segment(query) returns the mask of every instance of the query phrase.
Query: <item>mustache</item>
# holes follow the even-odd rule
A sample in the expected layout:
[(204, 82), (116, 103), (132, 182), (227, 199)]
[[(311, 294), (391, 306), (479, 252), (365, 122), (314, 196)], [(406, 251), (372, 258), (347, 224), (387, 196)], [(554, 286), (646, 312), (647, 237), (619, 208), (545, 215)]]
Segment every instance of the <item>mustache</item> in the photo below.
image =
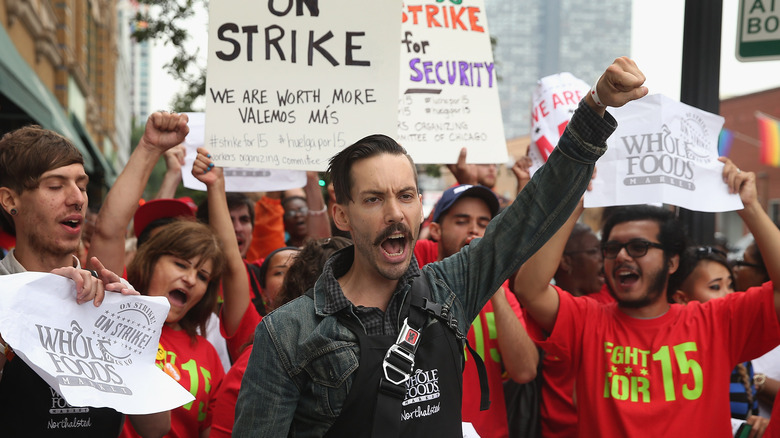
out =
[(402, 232), (407, 239), (411, 240), (411, 232), (409, 228), (405, 225), (401, 223), (396, 223), (384, 229), (380, 235), (374, 240), (374, 245), (377, 246), (392, 235), (398, 232)]

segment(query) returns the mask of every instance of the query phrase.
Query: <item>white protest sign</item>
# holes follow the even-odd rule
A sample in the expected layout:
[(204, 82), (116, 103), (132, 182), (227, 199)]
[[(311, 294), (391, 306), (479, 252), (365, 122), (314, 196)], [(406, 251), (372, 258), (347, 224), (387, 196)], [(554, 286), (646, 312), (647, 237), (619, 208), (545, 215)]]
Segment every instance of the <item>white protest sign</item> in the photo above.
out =
[(686, 208), (694, 211), (717, 212), (737, 210), (743, 207), (738, 194), (729, 194), (726, 184), (722, 180), (723, 163), (718, 162), (718, 137), (724, 121), (723, 117), (709, 113), (676, 101), (659, 94), (648, 96), (619, 108), (608, 109), (618, 122), (618, 128), (607, 141), (608, 151), (597, 161), (597, 176), (593, 183), (593, 190), (586, 192), (584, 202), (585, 208), (619, 205), (666, 203)]
[[(224, 169), (226, 192), (245, 192), (278, 191), (302, 187), (306, 184), (306, 171), (270, 169), (253, 169), (228, 167)], [(184, 142), (186, 148), (185, 163), (182, 170), (183, 185), (190, 189), (203, 191), (207, 190), (206, 186), (192, 175), (192, 169), (197, 153), (197, 148), (204, 146), (205, 113), (186, 113), (189, 119), (188, 124), (190, 130)]]
[(325, 170), (330, 157), (364, 136), (377, 133), (395, 134), (397, 122), (398, 70), (398, 37), (400, 33), (400, 1), (306, 0), (236, 2), (224, 0), (210, 0), (209, 5), (209, 44), (207, 68), (205, 144), (219, 166), (266, 169)]
[(531, 143), (527, 154), (533, 160), (530, 170), (532, 174), (547, 161), (549, 155), (557, 144), (580, 101), (589, 92), (589, 86), (583, 81), (568, 72), (547, 76), (539, 80), (533, 93), (532, 104)]
[(467, 158), (470, 163), (506, 163), (508, 159), (497, 87), (496, 65), (493, 60), (484, 0), (405, 0), (403, 4), (399, 101), (398, 116), (398, 139), (417, 163), (456, 163), (461, 148), (467, 147), (469, 151)]
[(90, 303), (77, 305), (75, 284), (72, 280), (55, 274), (27, 272), (2, 276), (3, 289), (0, 295), (0, 333), (16, 354), (72, 406), (108, 407), (127, 414), (147, 414), (169, 410), (190, 402), (195, 398), (154, 364), (162, 327), (170, 308), (167, 300), (159, 297), (127, 296), (109, 292), (99, 308)]

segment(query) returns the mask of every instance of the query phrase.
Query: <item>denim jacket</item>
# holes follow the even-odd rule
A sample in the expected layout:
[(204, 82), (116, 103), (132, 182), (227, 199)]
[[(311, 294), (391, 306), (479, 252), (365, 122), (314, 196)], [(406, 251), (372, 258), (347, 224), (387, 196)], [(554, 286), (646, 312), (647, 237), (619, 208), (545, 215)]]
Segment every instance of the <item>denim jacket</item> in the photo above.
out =
[[(256, 329), (254, 347), (242, 383), (236, 407), (235, 437), (322, 437), (336, 419), (351, 387), (360, 356), (355, 335), (338, 321), (337, 315), (325, 313), (325, 283), (335, 281), (331, 260), (315, 285), (312, 299), (305, 297), (293, 301), (266, 316)], [(588, 184), (596, 161), (606, 150), (606, 139), (616, 127), (616, 121), (608, 114), (602, 119), (582, 101), (557, 147), (512, 204), (490, 222), (483, 238), (476, 239), (458, 253), (439, 262), (428, 264), (421, 271), (429, 281), (434, 300), (456, 319), (459, 331), (465, 335), (474, 319), (499, 286), (550, 238), (570, 216)], [(405, 299), (410, 289), (410, 282), (400, 283), (395, 293)], [(356, 318), (350, 309), (345, 309), (346, 317)], [(409, 270), (418, 269), (413, 260)], [(374, 392), (376, 388), (356, 388)], [(333, 257), (347, 257), (343, 252)]]

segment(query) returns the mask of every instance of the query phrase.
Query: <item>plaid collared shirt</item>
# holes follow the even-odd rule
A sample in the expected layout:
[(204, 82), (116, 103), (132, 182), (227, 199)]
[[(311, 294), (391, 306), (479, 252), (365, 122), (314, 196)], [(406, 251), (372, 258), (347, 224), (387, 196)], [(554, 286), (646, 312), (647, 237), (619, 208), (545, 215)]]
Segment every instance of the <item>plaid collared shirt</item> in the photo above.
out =
[(398, 318), (402, 302), (400, 291), (410, 282), (421, 273), (416, 260), (413, 256), (409, 267), (400, 279), (385, 312), (375, 307), (354, 306), (345, 296), (337, 280), (348, 271), (354, 261), (354, 246), (350, 246), (334, 254), (326, 264), (320, 279), (325, 281), (326, 299), (324, 311), (329, 314), (333, 314), (350, 307), (364, 327), (367, 335), (397, 335), (399, 331)]

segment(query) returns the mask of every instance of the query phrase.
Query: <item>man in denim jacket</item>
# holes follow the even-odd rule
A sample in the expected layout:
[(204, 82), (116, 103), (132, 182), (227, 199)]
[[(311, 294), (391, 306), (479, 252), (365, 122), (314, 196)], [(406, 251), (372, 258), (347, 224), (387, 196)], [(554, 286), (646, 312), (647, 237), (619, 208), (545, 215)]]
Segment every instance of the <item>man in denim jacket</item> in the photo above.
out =
[[(397, 336), (404, 317), (400, 309), (408, 296), (413, 278), (425, 275), (436, 303), (457, 322), (457, 331), (466, 334), (469, 325), (504, 280), (547, 241), (567, 219), (589, 183), (595, 162), (606, 149), (605, 140), (616, 127), (615, 119), (606, 113), (605, 106), (619, 106), (645, 95), (644, 75), (629, 58), (619, 58), (604, 72), (593, 91), (580, 104), (553, 154), (511, 205), (491, 222), (484, 235), (451, 257), (419, 269), (411, 257), (423, 214), (414, 165), (403, 149), (386, 136), (370, 136), (345, 149), (330, 160), (330, 171), (336, 194), (336, 204), (331, 206), (335, 225), (351, 233), (355, 244), (331, 257), (313, 290), (313, 297), (301, 297), (267, 316), (256, 329), (255, 344), (243, 381), (236, 408), (235, 437), (324, 436), (338, 420), (354, 426), (352, 436), (369, 435), (372, 419), (358, 416), (342, 417), (347, 401), (362, 393), (365, 404), (376, 400), (377, 386), (353, 387), (354, 378), (360, 371), (361, 348), (355, 333), (344, 325), (345, 321), (356, 321), (368, 336)], [(425, 417), (437, 425), (460, 428), (459, 410), (455, 417), (441, 414), (437, 405), (403, 411), (400, 420)], [(416, 380), (424, 388), (422, 378), (438, 392), (429, 396), (447, 404), (460, 395), (430, 384), (435, 373)], [(431, 432), (429, 427), (416, 428), (412, 420), (404, 430), (416, 437)], [(447, 367), (460, 374), (462, 362), (454, 360)], [(431, 317), (423, 333), (423, 339), (435, 324)]]

